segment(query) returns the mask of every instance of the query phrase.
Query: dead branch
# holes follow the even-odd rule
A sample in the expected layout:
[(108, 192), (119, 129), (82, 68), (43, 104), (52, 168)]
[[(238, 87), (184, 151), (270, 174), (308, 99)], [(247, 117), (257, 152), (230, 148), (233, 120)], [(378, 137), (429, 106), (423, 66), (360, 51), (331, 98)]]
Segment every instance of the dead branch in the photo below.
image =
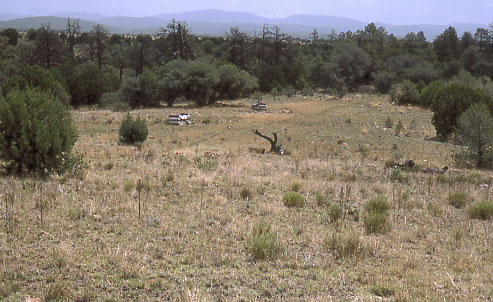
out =
[(280, 153), (282, 146), (278, 145), (278, 138), (277, 133), (273, 133), (273, 139), (268, 136), (261, 133), (257, 130), (253, 130), (254, 134), (266, 140), (271, 144), (271, 148), (269, 152), (269, 153), (271, 152)]

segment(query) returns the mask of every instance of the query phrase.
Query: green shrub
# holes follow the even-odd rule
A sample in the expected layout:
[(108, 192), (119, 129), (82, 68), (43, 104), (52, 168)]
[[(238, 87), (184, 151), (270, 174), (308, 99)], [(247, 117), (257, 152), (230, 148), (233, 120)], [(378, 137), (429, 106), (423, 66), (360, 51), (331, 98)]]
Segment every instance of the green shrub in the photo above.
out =
[(466, 192), (460, 192), (452, 194), (448, 197), (449, 204), (459, 209), (464, 207), (466, 204), (468, 199), (467, 196)]
[(490, 148), (493, 144), (493, 118), (488, 107), (484, 104), (480, 103), (481, 104), (473, 104), (457, 119), (457, 127), (455, 130), (455, 137), (459, 143), (466, 148), (457, 148), (452, 155), (458, 165), (467, 166), (474, 166), (477, 168), (491, 168), (493, 161), (493, 153)]
[(76, 129), (73, 123), (70, 112), (67, 107), (55, 99), (51, 94), (35, 89), (28, 88), (22, 91), (13, 91), (3, 99), (0, 98), (0, 160), (4, 161), (4, 166), (9, 174), (20, 174), (31, 173), (46, 175), (54, 172), (61, 173), (72, 167), (68, 165), (72, 160), (73, 156), (71, 152), (77, 138)]
[(283, 248), (281, 244), (278, 239), (277, 234), (271, 230), (271, 226), (266, 224), (259, 224), (254, 227), (251, 239), (249, 241), (248, 246), (248, 250), (251, 255), (255, 261), (266, 260), (274, 260), (278, 257), (283, 253)]
[(368, 201), (365, 207), (365, 210), (370, 213), (385, 214), (387, 213), (391, 206), (386, 197), (382, 195), (380, 195)]
[(373, 83), (378, 92), (385, 94), (389, 92), (397, 77), (395, 73), (386, 71), (380, 71), (374, 74), (373, 75)]
[(387, 233), (390, 229), (390, 224), (388, 220), (388, 210), (392, 207), (385, 196), (379, 196), (374, 198), (367, 202), (365, 206), (366, 214), (363, 218), (363, 222), (366, 230), (368, 234), (375, 233)]
[(393, 122), (391, 118), (389, 117), (388, 116), (384, 123), (384, 127), (387, 128), (393, 128)]
[(147, 125), (145, 120), (140, 118), (134, 119), (128, 114), (123, 120), (119, 129), (119, 144), (134, 145), (137, 143), (143, 143), (146, 139), (148, 135), (148, 130)]
[(303, 196), (298, 193), (294, 192), (289, 192), (285, 194), (283, 198), (284, 205), (288, 207), (296, 207), (300, 208), (304, 206), (305, 202)]
[(99, 107), (104, 109), (108, 109), (117, 112), (127, 112), (131, 110), (131, 108), (129, 104), (121, 100), (121, 96), (120, 93), (116, 92), (111, 92), (107, 93), (104, 93), (101, 97), (99, 104)]
[(331, 236), (327, 236), (324, 242), (324, 246), (333, 253), (335, 257), (339, 259), (344, 258), (349, 258), (357, 255), (361, 252), (360, 243), (360, 237), (356, 234), (351, 234), (341, 235), (334, 232)]
[(287, 96), (289, 98), (296, 94), (296, 91), (293, 86), (289, 85), (283, 90), (283, 94)]
[(390, 229), (390, 223), (388, 222), (388, 218), (387, 214), (370, 213), (366, 213), (368, 214), (363, 218), (363, 222), (366, 230), (368, 234), (377, 233), (383, 233), (381, 234), (387, 233)]
[(412, 82), (408, 80), (404, 80), (401, 84), (396, 85), (395, 84), (390, 93), (392, 102), (402, 105), (409, 104), (419, 104), (419, 91), (416, 85)]
[(331, 222), (334, 222), (340, 219), (343, 215), (343, 208), (339, 205), (333, 205), (329, 207), (328, 212), (329, 217)]
[(404, 129), (404, 127), (401, 121), (398, 121), (398, 122), (395, 128), (395, 132), (396, 136), (399, 136)]
[(483, 94), (481, 90), (456, 84), (449, 84), (439, 89), (436, 94), (431, 106), (433, 113), (432, 123), (435, 127), (437, 134), (440, 138), (445, 139), (456, 129), (458, 118), (474, 103), (483, 103), (487, 104), (491, 111), (493, 105), (489, 96)]
[(405, 183), (407, 181), (407, 177), (404, 174), (400, 168), (393, 168), (390, 177), (390, 179), (401, 183)]
[(136, 78), (130, 78), (125, 81), (122, 85), (119, 92), (122, 97), (123, 101), (129, 104), (132, 108), (141, 107), (156, 107), (160, 105), (159, 98), (159, 82), (157, 76), (152, 72), (147, 70)]
[(130, 180), (125, 180), (123, 184), (124, 188), (124, 189), (126, 192), (130, 192), (135, 186), (135, 185), (134, 181)]
[(473, 219), (488, 220), (493, 217), (493, 202), (489, 202), (483, 201), (482, 202), (478, 202), (471, 207), (468, 212), (469, 212), (469, 217)]
[(22, 90), (28, 87), (42, 91), (53, 95), (56, 99), (65, 104), (69, 104), (70, 97), (66, 90), (60, 82), (56, 80), (52, 73), (44, 68), (37, 66), (26, 65), (15, 75), (6, 79), (0, 85), (0, 89), (4, 96), (16, 90)]
[(439, 81), (434, 81), (426, 86), (422, 89), (419, 95), (419, 105), (426, 108), (431, 106), (431, 105), (433, 101), (436, 97), (439, 90), (445, 85), (443, 82)]

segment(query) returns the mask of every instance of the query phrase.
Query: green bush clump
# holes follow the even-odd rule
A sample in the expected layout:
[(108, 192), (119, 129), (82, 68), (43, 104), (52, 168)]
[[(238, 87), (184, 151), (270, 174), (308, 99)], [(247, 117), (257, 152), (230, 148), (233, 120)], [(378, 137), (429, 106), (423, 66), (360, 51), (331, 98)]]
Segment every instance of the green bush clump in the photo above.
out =
[(284, 205), (288, 207), (296, 207), (300, 208), (304, 206), (305, 202), (303, 196), (298, 193), (294, 192), (289, 192), (285, 194), (283, 198)]
[(0, 159), (4, 162), (3, 166), (9, 174), (23, 174), (32, 173), (44, 176), (55, 172), (62, 173), (71, 168), (70, 164), (73, 157), (71, 152), (77, 138), (76, 130), (70, 112), (66, 106), (57, 100), (52, 94), (36, 89), (27, 88), (23, 91), (14, 90), (4, 98), (0, 98)]
[(457, 193), (451, 194), (448, 198), (449, 204), (459, 209), (464, 207), (467, 202), (467, 196), (466, 192), (459, 192)]
[(111, 92), (107, 93), (104, 93), (101, 97), (99, 104), (99, 107), (104, 109), (108, 109), (112, 111), (121, 112), (127, 112), (131, 110), (131, 108), (129, 104), (121, 100), (121, 95), (117, 92)]
[(434, 112), (432, 122), (435, 127), (438, 136), (442, 139), (447, 139), (458, 126), (457, 121), (461, 115), (465, 112), (475, 103), (485, 103), (491, 110), (493, 107), (493, 103), (490, 96), (485, 95), (481, 90), (456, 84), (448, 84), (439, 89), (436, 93), (430, 108)]
[(387, 71), (380, 71), (372, 75), (373, 77), (373, 83), (378, 92), (385, 94), (389, 92), (392, 86), (395, 82), (397, 79), (397, 77), (395, 73)]
[(382, 195), (379, 196), (374, 198), (369, 201), (368, 202), (365, 207), (366, 211), (370, 213), (374, 213), (383, 214), (387, 213), (391, 206), (390, 203), (386, 197)]
[(436, 97), (439, 90), (445, 85), (443, 82), (439, 81), (434, 81), (429, 84), (422, 89), (419, 95), (419, 105), (426, 108), (430, 107), (433, 101)]
[(387, 233), (390, 229), (390, 224), (388, 220), (388, 211), (391, 205), (390, 204), (385, 196), (379, 196), (372, 199), (365, 205), (366, 214), (363, 219), (364, 225), (368, 234), (375, 233)]
[(253, 233), (248, 245), (248, 250), (251, 255), (255, 261), (264, 260), (274, 260), (278, 257), (283, 253), (283, 249), (282, 245), (278, 239), (277, 234), (271, 230), (271, 226), (266, 224), (261, 223), (255, 226), (253, 230)]
[(409, 104), (419, 104), (419, 90), (416, 84), (408, 80), (404, 80), (401, 84), (395, 85), (390, 92), (392, 102), (402, 105)]
[(53, 95), (56, 99), (65, 104), (69, 103), (70, 99), (69, 95), (61, 83), (57, 81), (53, 75), (47, 70), (39, 66), (33, 65), (27, 65), (21, 69), (14, 75), (6, 79), (0, 83), (0, 89), (4, 96), (6, 96), (11, 92), (18, 90), (22, 90), (28, 87), (40, 90), (46, 93)]
[(134, 119), (128, 114), (123, 120), (119, 129), (119, 143), (127, 145), (134, 145), (138, 143), (143, 143), (147, 138), (148, 134), (148, 130), (147, 125), (145, 120), (138, 117)]
[(469, 210), (469, 214), (470, 218), (474, 219), (487, 220), (491, 219), (493, 216), (493, 202), (481, 201), (483, 202), (478, 202), (472, 206)]

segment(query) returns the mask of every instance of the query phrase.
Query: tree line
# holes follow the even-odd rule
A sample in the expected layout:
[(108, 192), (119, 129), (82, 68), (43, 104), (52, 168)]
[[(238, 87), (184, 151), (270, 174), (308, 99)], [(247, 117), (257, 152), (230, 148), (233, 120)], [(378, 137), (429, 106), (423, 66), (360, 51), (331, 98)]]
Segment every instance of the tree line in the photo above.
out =
[(221, 99), (230, 99), (250, 95), (253, 91), (288, 93), (294, 90), (307, 93), (317, 89), (340, 94), (373, 84), (379, 93), (388, 93), (396, 83), (410, 83), (420, 90), (434, 81), (450, 79), (465, 71), (475, 77), (493, 78), (493, 28), (478, 28), (475, 33), (466, 32), (460, 38), (453, 26), (447, 29), (433, 41), (427, 41), (423, 32), (411, 33), (399, 38), (370, 22), (362, 31), (339, 33), (334, 32), (322, 38), (315, 29), (308, 39), (295, 38), (284, 33), (279, 26), (264, 25), (255, 35), (250, 35), (233, 26), (225, 37), (195, 36), (185, 22), (174, 20), (165, 25), (154, 35), (112, 35), (103, 25), (97, 25), (89, 32), (82, 32), (78, 20), (67, 19), (66, 30), (56, 31), (47, 24), (20, 34), (14, 29), (5, 29), (0, 34), (0, 81), (3, 96), (17, 88), (32, 85), (48, 88), (62, 101), (75, 105), (112, 104), (122, 102), (132, 107), (159, 106), (162, 102), (172, 106), (176, 100), (185, 99), (194, 101), (199, 105), (210, 105)]

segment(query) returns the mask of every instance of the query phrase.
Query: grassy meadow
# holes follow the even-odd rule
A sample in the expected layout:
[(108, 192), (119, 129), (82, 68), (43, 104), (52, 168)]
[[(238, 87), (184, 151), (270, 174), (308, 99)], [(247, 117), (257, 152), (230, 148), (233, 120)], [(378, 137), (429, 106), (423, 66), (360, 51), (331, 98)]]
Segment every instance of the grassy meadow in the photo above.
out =
[[(490, 200), (491, 172), (457, 168), (452, 161), (453, 144), (436, 142), (431, 112), (415, 107), (391, 106), (387, 97), (354, 93), (340, 100), (329, 96), (266, 98), (268, 112), (251, 112), (249, 99), (204, 108), (182, 107), (132, 111), (132, 115), (146, 118), (150, 135), (141, 147), (118, 145), (118, 128), (126, 113), (83, 109), (72, 111), (80, 136), (74, 148), (90, 166), (85, 173), (69, 176), (55, 176), (45, 180), (0, 177), (0, 300), (11, 301), (372, 301), (493, 301), (493, 220), (472, 219), (470, 210), (476, 202)], [(254, 128), (265, 134), (278, 133), (287, 155), (261, 154), (260, 149), (269, 147), (268, 142), (253, 134)], [(195, 123), (185, 126), (166, 125), (168, 113), (190, 112)], [(413, 159), (419, 167), (402, 172), (385, 166), (391, 159)], [(451, 166), (446, 174), (423, 174), (421, 168)], [(368, 202), (373, 200), (390, 206), (373, 215)], [(285, 194), (295, 191), (302, 197), (292, 207)], [(405, 128), (397, 136), (395, 127), (400, 120)], [(395, 124), (393, 129), (384, 128), (388, 118)]]

